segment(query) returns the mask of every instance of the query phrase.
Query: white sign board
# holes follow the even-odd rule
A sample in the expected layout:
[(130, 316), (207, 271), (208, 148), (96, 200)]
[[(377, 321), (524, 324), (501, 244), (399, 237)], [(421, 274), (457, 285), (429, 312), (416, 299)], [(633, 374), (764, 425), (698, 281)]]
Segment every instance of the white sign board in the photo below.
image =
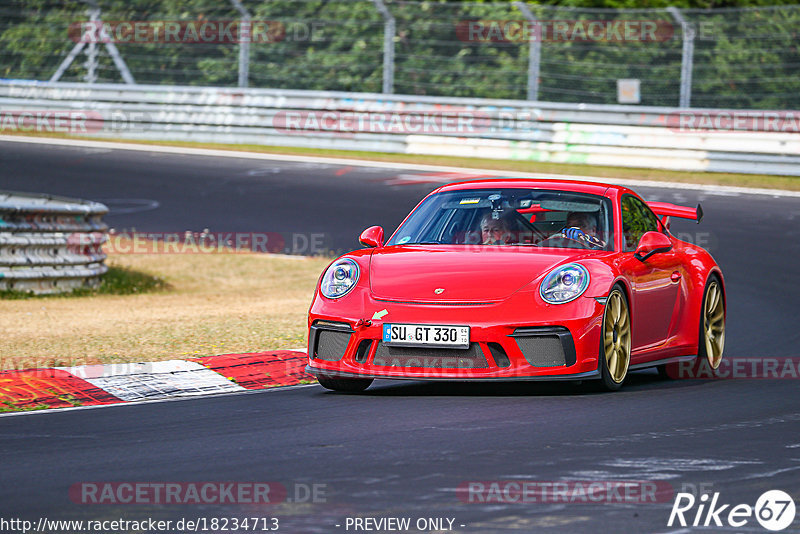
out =
[(638, 104), (641, 102), (640, 87), (640, 79), (617, 79), (617, 95), (618, 103), (623, 104)]

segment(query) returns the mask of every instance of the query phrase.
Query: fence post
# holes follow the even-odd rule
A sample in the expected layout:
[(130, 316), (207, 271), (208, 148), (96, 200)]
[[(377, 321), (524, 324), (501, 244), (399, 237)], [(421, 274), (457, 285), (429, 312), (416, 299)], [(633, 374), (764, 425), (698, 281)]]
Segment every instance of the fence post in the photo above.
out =
[(239, 32), (239, 44), (238, 87), (247, 87), (249, 79), (249, 64), (250, 52), (251, 30), (251, 16), (239, 0), (230, 0), (232, 5), (240, 14), (241, 18)]
[(679, 23), (682, 29), (682, 54), (681, 75), (679, 105), (680, 108), (689, 108), (691, 99), (693, 62), (694, 42), (696, 32), (693, 26), (683, 17), (681, 12), (673, 6), (666, 9)]
[(75, 44), (69, 53), (61, 63), (49, 80), (51, 82), (58, 82), (66, 70), (86, 45), (82, 40)]
[[(87, 58), (85, 64), (87, 71), (85, 78), (86, 83), (91, 84), (95, 83), (97, 80), (97, 76), (96, 72), (98, 63), (97, 59), (98, 55), (96, 42), (93, 39), (88, 45), (86, 54)], [(88, 10), (90, 22), (97, 27), (98, 22), (100, 19), (100, 9), (94, 5)]]
[(373, 0), (374, 4), (384, 19), (383, 69), (383, 83), (382, 91), (385, 95), (393, 93), (394, 77), (394, 59), (395, 55), (394, 40), (396, 29), (395, 19), (386, 7), (382, 0)]
[(520, 10), (527, 20), (537, 28), (529, 45), (528, 79), (527, 88), (527, 100), (534, 101), (538, 101), (540, 67), (541, 59), (541, 29), (537, 27), (538, 21), (525, 3), (520, 1), (516, 1), (512, 3)]

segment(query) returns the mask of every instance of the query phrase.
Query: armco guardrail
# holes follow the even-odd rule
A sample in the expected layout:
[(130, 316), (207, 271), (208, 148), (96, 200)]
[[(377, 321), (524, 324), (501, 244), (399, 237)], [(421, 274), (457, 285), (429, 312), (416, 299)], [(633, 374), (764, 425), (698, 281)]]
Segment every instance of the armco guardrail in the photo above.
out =
[(270, 145), (447, 155), (698, 171), (800, 175), (800, 112), (736, 111), (608, 105), (584, 105), (521, 101), (290, 90), (82, 84), (0, 80), (0, 130), (59, 132), (100, 137)]
[(107, 270), (102, 246), (106, 239), (107, 226), (101, 219), (109, 210), (101, 203), (42, 195), (0, 191), (0, 290), (13, 290), (40, 294), (64, 292), (81, 287), (94, 287), (99, 284), (100, 278)]

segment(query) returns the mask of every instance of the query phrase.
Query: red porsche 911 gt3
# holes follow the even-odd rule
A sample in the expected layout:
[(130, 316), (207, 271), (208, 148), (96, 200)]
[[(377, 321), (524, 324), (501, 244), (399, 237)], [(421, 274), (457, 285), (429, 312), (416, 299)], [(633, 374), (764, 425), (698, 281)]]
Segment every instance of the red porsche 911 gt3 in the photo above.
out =
[(722, 272), (707, 250), (675, 238), (669, 231), (669, 217), (701, 220), (703, 210), (644, 200), (624, 186), (561, 180), (495, 179), (444, 185), (423, 199), (385, 243), (383, 229), (374, 225), (363, 232), (359, 241), (368, 248), (348, 253), (333, 261), (320, 278), (309, 313), (308, 372), (316, 376), (323, 387), (339, 391), (364, 391), (375, 378), (477, 381), (496, 380), (568, 380), (599, 379), (607, 390), (620, 389), (630, 371), (694, 358), (716, 369), (722, 358), (725, 328), (725, 293)]

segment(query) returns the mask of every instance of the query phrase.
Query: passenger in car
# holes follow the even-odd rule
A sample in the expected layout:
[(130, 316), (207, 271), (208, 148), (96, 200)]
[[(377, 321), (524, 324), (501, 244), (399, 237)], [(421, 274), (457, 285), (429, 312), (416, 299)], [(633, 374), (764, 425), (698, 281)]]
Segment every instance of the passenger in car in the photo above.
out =
[(492, 213), (490, 212), (483, 216), (480, 223), (481, 237), (481, 244), (488, 245), (500, 245), (507, 244), (510, 238), (510, 232), (509, 225), (506, 219), (502, 217), (496, 219), (492, 217)]

